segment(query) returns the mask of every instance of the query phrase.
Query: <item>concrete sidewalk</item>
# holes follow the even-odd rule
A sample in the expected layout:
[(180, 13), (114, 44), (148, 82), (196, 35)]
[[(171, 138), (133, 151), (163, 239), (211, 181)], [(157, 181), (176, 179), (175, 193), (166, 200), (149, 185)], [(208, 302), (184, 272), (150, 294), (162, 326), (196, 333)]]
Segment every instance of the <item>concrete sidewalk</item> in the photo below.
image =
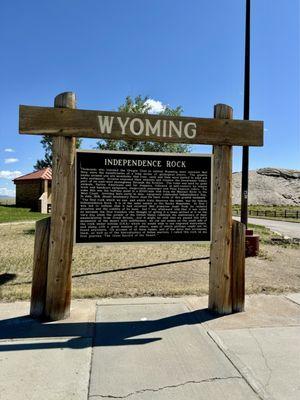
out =
[(27, 316), (29, 307), (28, 302), (0, 303), (0, 400), (38, 399), (55, 400), (131, 399), (152, 400), (253, 399), (300, 399), (300, 294), (277, 296), (256, 295), (247, 297), (246, 312), (222, 317), (213, 316), (207, 310), (207, 297), (111, 299), (73, 301), (71, 318), (60, 322), (38, 323)]

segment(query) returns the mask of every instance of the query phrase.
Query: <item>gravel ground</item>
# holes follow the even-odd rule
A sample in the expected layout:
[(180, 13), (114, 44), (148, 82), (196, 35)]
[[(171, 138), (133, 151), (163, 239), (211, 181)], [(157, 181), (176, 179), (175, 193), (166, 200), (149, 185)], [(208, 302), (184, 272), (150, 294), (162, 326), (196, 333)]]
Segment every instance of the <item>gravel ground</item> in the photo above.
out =
[[(93, 246), (78, 246), (74, 247), (73, 276), (73, 297), (80, 298), (86, 297), (163, 296), (202, 295), (208, 292), (209, 247), (207, 245), (168, 244), (164, 245), (135, 245)], [(30, 293), (34, 237), (33, 231), (34, 225), (21, 224), (8, 226), (0, 226), (0, 299), (12, 301), (19, 299), (29, 299)], [(246, 259), (246, 293), (275, 293), (300, 291), (300, 247), (285, 247), (277, 245), (262, 244), (259, 257)]]

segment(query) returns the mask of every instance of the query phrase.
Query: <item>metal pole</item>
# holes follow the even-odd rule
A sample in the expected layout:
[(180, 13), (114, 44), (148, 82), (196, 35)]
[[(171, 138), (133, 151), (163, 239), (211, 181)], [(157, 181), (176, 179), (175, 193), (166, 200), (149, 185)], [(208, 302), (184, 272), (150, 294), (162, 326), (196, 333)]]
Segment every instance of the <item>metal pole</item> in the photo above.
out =
[[(250, 18), (251, 2), (250, 0), (246, 0), (246, 13), (245, 36), (245, 61), (244, 84), (244, 120), (249, 120), (250, 108)], [(249, 149), (248, 145), (243, 147), (242, 168), (242, 174), (241, 197), (241, 222), (245, 224), (247, 228), (248, 222), (248, 182), (249, 160)]]

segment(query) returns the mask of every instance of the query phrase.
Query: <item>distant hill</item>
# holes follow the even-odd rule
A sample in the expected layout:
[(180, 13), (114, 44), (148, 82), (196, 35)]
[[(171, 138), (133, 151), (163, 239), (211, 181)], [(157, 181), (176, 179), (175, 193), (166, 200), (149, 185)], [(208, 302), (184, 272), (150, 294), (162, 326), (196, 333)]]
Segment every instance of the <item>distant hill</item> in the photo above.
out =
[[(300, 205), (300, 170), (294, 170), (275, 168), (263, 168), (249, 172), (249, 204), (274, 205)], [(241, 188), (241, 172), (233, 173), (233, 204), (240, 204)]]
[(3, 204), (14, 204), (15, 202), (15, 197), (13, 197), (5, 195), (0, 195), (0, 205)]

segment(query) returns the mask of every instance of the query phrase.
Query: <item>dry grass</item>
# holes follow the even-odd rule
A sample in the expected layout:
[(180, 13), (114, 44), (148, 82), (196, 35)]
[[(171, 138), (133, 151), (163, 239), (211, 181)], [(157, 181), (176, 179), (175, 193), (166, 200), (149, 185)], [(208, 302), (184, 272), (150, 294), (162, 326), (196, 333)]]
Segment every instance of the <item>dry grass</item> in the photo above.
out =
[[(209, 260), (200, 258), (208, 257), (210, 248), (206, 245), (169, 244), (161, 245), (76, 246), (74, 250), (73, 272), (73, 297), (82, 298), (92, 297), (151, 296), (177, 296), (189, 294), (202, 295), (208, 293), (208, 276)], [(26, 299), (30, 298), (30, 285), (32, 269), (33, 246), (34, 238), (33, 232), (34, 225), (20, 225), (0, 226), (0, 299), (7, 301)], [(296, 248), (262, 244), (260, 257), (247, 259), (247, 269), (246, 284), (248, 293), (295, 291), (300, 291), (300, 269), (299, 264), (300, 248)]]

